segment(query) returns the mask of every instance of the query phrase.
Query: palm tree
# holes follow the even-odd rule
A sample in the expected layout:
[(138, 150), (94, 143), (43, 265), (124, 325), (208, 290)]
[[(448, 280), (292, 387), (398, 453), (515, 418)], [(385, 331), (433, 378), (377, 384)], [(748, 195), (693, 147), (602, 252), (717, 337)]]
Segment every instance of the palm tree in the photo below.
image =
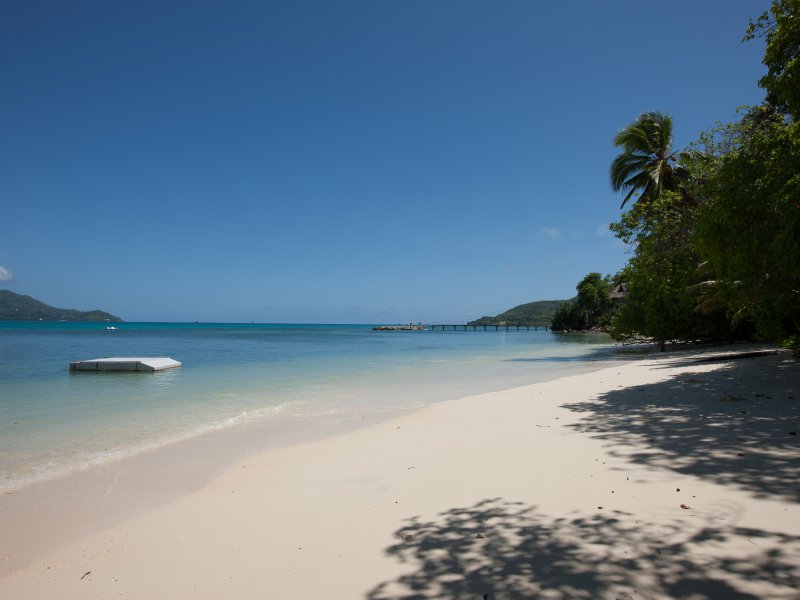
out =
[(617, 133), (614, 140), (615, 146), (620, 146), (623, 150), (613, 161), (610, 168), (611, 185), (614, 191), (621, 191), (626, 194), (621, 205), (621, 209), (635, 193), (639, 193), (639, 201), (648, 202), (655, 200), (663, 190), (676, 190), (688, 175), (688, 170), (679, 163), (689, 158), (689, 153), (672, 152), (672, 118), (668, 115), (654, 110), (638, 116), (634, 122)]

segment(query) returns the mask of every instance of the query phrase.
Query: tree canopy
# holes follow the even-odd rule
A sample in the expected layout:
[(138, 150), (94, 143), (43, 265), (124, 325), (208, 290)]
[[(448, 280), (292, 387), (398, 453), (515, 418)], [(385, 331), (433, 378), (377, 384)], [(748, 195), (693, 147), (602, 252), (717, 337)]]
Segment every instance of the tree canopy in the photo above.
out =
[(744, 39), (763, 38), (766, 43), (764, 62), (768, 73), (758, 81), (767, 93), (762, 104), (741, 110), (738, 120), (702, 134), (689, 150), (678, 152), (672, 149), (672, 118), (664, 112), (645, 112), (617, 133), (613, 143), (622, 150), (609, 166), (612, 189), (625, 193), (621, 209), (638, 193), (638, 197), (611, 227), (616, 236), (631, 247), (631, 259), (612, 281), (626, 284), (625, 302), (615, 309), (606, 304), (607, 292), (600, 290), (612, 280), (593, 272), (580, 282), (576, 299), (559, 307), (552, 328), (584, 328), (598, 322), (609, 322), (611, 336), (624, 340), (682, 341), (715, 340), (730, 338), (781, 341), (800, 355), (800, 0), (773, 0), (770, 9), (749, 25)]
[(603, 276), (595, 272), (587, 275), (580, 281), (576, 287), (578, 293), (575, 299), (561, 304), (556, 311), (551, 324), (553, 330), (581, 330), (603, 325), (606, 317), (611, 307), (611, 301), (609, 295), (612, 285), (611, 276)]
[(800, 132), (797, 122), (787, 121), (770, 104), (751, 109), (740, 122), (728, 132), (735, 142), (733, 149), (718, 158), (702, 188), (704, 201), (693, 235), (693, 242), (699, 253), (714, 267), (719, 295), (736, 320), (751, 320), (762, 338), (775, 339), (792, 336), (800, 330)]
[(783, 107), (796, 119), (800, 116), (800, 16), (800, 0), (774, 0), (769, 10), (765, 11), (755, 22), (751, 21), (744, 40), (750, 40), (756, 37), (764, 37), (766, 41), (766, 48), (763, 62), (769, 71), (759, 81), (759, 85), (768, 91), (767, 101), (771, 104)]
[[(773, 0), (771, 7), (747, 28), (745, 40), (762, 37), (766, 43), (764, 62), (768, 72), (758, 83), (767, 91), (763, 104), (741, 111), (739, 120), (703, 134), (688, 151), (678, 152), (672, 149), (672, 118), (664, 112), (645, 112), (617, 133), (613, 143), (623, 150), (610, 165), (611, 188), (624, 193), (622, 208), (638, 193), (638, 198), (611, 228), (616, 236), (631, 247), (632, 257), (614, 280), (625, 282), (628, 291), (624, 302), (610, 319), (610, 331), (616, 339), (668, 341), (688, 341), (743, 337), (784, 342), (800, 352), (800, 110), (800, 0)], [(595, 288), (585, 278), (578, 286), (578, 299), (563, 306), (555, 316), (565, 323), (591, 322), (589, 309)]]
[(638, 193), (640, 202), (651, 202), (657, 199), (663, 190), (676, 190), (682, 181), (688, 177), (688, 170), (678, 160), (686, 157), (672, 150), (673, 136), (672, 118), (667, 114), (661, 112), (653, 111), (640, 114), (634, 122), (619, 131), (614, 139), (614, 145), (622, 148), (622, 152), (613, 161), (610, 168), (610, 176), (612, 189), (626, 194), (621, 205), (622, 209), (633, 195)]

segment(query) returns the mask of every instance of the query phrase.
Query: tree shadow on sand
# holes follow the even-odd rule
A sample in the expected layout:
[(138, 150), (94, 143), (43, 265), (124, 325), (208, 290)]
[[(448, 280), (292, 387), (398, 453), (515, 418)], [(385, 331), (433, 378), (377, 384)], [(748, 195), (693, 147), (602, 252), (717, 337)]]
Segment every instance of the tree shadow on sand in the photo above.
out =
[[(608, 392), (590, 401), (564, 405), (569, 409), (585, 416), (572, 427), (603, 441), (611, 455), (642, 466), (663, 468), (746, 490), (758, 497), (800, 501), (800, 445), (797, 434), (800, 423), (800, 366), (796, 361), (756, 358), (724, 361), (715, 371), (683, 374), (658, 383), (630, 387)], [(680, 360), (680, 366), (698, 365), (697, 359)], [(676, 366), (675, 362), (666, 361), (664, 367)]]
[[(412, 569), (394, 581), (381, 583), (368, 593), (367, 600), (478, 599), (529, 599), (650, 598), (737, 599), (797, 597), (800, 572), (793, 559), (800, 550), (800, 538), (773, 532), (707, 524), (688, 531), (680, 521), (670, 524), (646, 525), (619, 511), (568, 519), (543, 516), (532, 507), (493, 498), (465, 508), (454, 508), (429, 521), (414, 517), (396, 533), (399, 541), (385, 551)], [(738, 535), (752, 551), (724, 557), (714, 550), (722, 543)]]
[[(624, 512), (600, 509), (593, 515), (572, 515), (559, 518), (542, 514), (533, 507), (496, 498), (467, 507), (453, 508), (429, 520), (416, 516), (395, 534), (399, 540), (385, 551), (408, 568), (404, 575), (378, 585), (367, 594), (367, 600), (486, 599), (692, 598), (701, 599), (800, 598), (800, 536), (740, 526), (709, 516), (706, 521), (688, 511), (672, 519), (652, 524)], [(608, 452), (624, 462), (696, 476), (767, 499), (799, 501), (800, 449), (797, 433), (800, 422), (800, 365), (790, 360), (758, 357), (725, 361), (712, 371), (678, 374), (662, 382), (606, 392), (589, 401), (565, 406), (583, 416), (572, 426), (576, 433), (602, 439)], [(679, 366), (698, 364), (697, 357), (678, 358)], [(676, 367), (674, 354), (655, 368)]]

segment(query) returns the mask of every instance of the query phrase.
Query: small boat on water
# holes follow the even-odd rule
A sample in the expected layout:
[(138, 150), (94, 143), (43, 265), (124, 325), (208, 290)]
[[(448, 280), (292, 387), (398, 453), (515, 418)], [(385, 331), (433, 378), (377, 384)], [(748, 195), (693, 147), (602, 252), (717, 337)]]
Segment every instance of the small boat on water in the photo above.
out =
[(108, 326), (107, 325), (106, 330), (118, 330), (118, 328), (114, 326)]

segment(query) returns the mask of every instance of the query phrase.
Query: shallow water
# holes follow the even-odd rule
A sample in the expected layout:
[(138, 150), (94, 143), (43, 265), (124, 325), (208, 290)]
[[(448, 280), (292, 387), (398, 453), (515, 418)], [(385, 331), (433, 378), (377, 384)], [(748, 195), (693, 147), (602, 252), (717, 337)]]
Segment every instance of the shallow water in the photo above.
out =
[[(310, 418), (335, 420), (376, 411), (401, 409), (531, 383), (597, 368), (623, 358), (606, 336), (557, 334), (547, 331), (422, 331), (374, 332), (369, 325), (294, 325), (121, 323), (109, 331), (103, 323), (0, 322), (0, 489), (14, 488), (235, 424), (267, 419), (276, 424)], [(69, 361), (106, 356), (169, 356), (184, 363), (181, 368), (154, 373), (70, 373)]]

